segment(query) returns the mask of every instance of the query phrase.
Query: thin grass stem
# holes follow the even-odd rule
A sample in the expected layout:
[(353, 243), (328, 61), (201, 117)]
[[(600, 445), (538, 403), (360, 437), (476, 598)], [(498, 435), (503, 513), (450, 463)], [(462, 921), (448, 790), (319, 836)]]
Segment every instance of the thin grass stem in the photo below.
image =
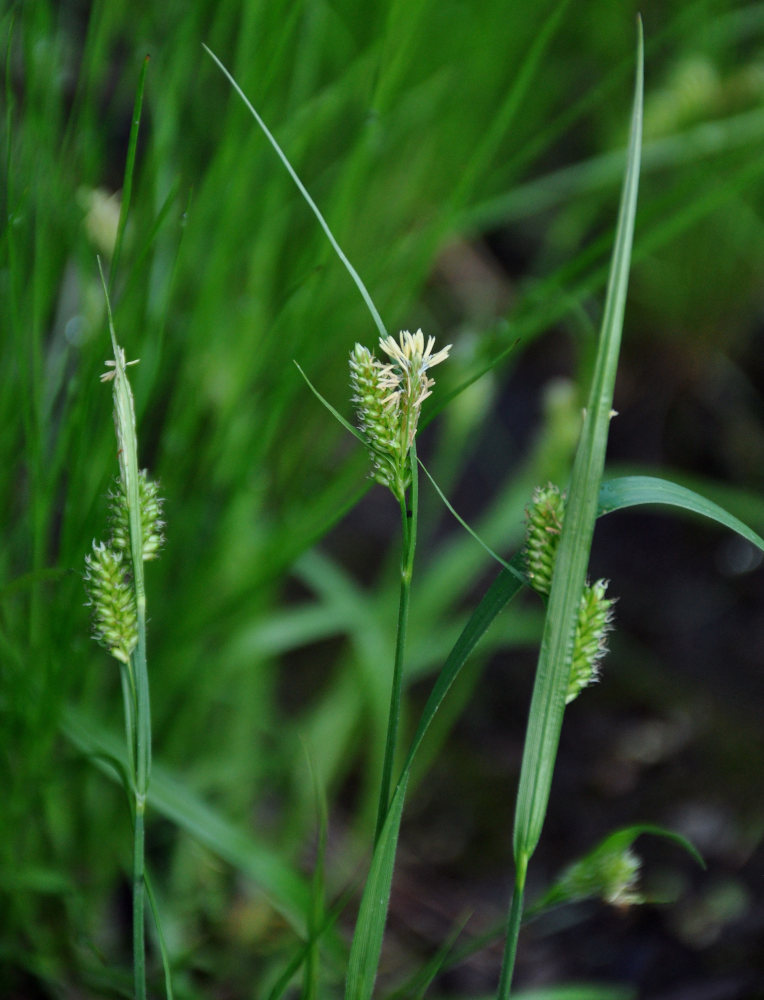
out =
[(497, 1000), (507, 1000), (510, 994), (515, 962), (517, 946), (522, 919), (525, 883), (529, 858), (523, 855), (519, 860), (516, 869), (514, 891), (507, 921), (506, 940), (499, 985), (497, 996)]
[(411, 583), (416, 543), (418, 508), (418, 466), (415, 446), (412, 442), (409, 456), (411, 472), (410, 507), (404, 492), (399, 498), (401, 511), (402, 527), (401, 577), (395, 654), (387, 732), (374, 843), (379, 840), (389, 808), (393, 771), (399, 724), (402, 692), (403, 666), (409, 609)]
[(144, 825), (145, 800), (136, 793), (134, 827), (133, 882), (133, 953), (134, 975), (134, 993), (136, 1000), (146, 1000), (145, 946), (145, 893), (144, 870), (145, 833)]
[[(135, 750), (135, 805), (134, 830), (133, 905), (134, 984), (136, 1000), (145, 1000), (146, 993), (145, 942), (145, 831), (144, 820), (151, 761), (151, 732), (150, 709), (146, 655), (146, 629), (145, 596), (140, 594), (137, 603), (138, 616), (138, 644), (132, 659), (136, 683)], [(142, 552), (139, 560), (142, 568)]]

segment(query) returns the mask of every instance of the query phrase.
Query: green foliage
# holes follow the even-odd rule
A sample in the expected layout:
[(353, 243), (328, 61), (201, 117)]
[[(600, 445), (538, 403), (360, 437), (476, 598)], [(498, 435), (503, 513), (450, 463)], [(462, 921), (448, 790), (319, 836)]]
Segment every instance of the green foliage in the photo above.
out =
[[(568, 480), (593, 358), (592, 324), (606, 279), (633, 53), (633, 13), (615, 4), (594, 31), (567, 3), (529, 5), (437, 3), (214, 3), (137, 5), (56, 3), (6, 4), (0, 13), (4, 46), (0, 270), (0, 438), (3, 545), (0, 549), (0, 759), (5, 799), (0, 832), (0, 977), (10, 991), (112, 995), (129, 991), (130, 941), (113, 915), (129, 868), (129, 811), (114, 781), (126, 782), (129, 769), (120, 740), (120, 677), (89, 638), (82, 588), (82, 561), (99, 531), (117, 455), (107, 393), (97, 379), (110, 349), (95, 253), (106, 260), (115, 327), (130, 359), (142, 459), (166, 497), (167, 547), (149, 575), (148, 646), (155, 754), (147, 817), (148, 868), (178, 997), (208, 996), (211, 984), (265, 997), (304, 952), (310, 990), (336, 996), (348, 961), (334, 902), (365, 866), (384, 748), (397, 576), (396, 558), (379, 555), (388, 516), (372, 495), (357, 509), (374, 546), (357, 543), (357, 561), (343, 568), (347, 545), (333, 528), (369, 488), (363, 451), (319, 408), (291, 363), (296, 359), (325, 396), (349, 417), (346, 360), (354, 342), (372, 343), (381, 331), (289, 176), (202, 46), (218, 54), (271, 130), (372, 295), (388, 330), (420, 327), (456, 348), (421, 416), (428, 467), (451, 496), (489, 426), (491, 485), (471, 471), (481, 493), (466, 514), (484, 543), (506, 556), (521, 544), (523, 507), (536, 483)], [(650, 346), (691, 333), (701, 357), (741, 352), (762, 265), (760, 66), (739, 56), (762, 40), (761, 25), (724, 0), (697, 0), (679, 10), (646, 11), (648, 76), (641, 209), (634, 249), (632, 337)], [(487, 657), (538, 641), (539, 611), (507, 605), (522, 586), (519, 556), (486, 590), (486, 555), (467, 534), (441, 535), (434, 522), (438, 499), (422, 497), (419, 557), (409, 628), (402, 727), (410, 747), (387, 823), (392, 831), (429, 764), (441, 755)], [(506, 379), (554, 322), (563, 327), (575, 352), (575, 384), (547, 395), (527, 447), (501, 425)], [(602, 485), (599, 503), (608, 511), (636, 502), (678, 504), (741, 531), (724, 506), (761, 529), (764, 519), (741, 452), (730, 447), (731, 482), (750, 487), (717, 508), (669, 483), (628, 476)], [(505, 225), (524, 259), (498, 294), (474, 289), (447, 255)], [(304, 751), (329, 798), (329, 836), (324, 879), (309, 887), (316, 790)], [(435, 684), (415, 729), (411, 696), (423, 681)], [(388, 893), (392, 866), (387, 853), (373, 861), (376, 885)], [(154, 948), (149, 993), (161, 990), (162, 968)], [(332, 833), (343, 840), (342, 861), (332, 852)]]

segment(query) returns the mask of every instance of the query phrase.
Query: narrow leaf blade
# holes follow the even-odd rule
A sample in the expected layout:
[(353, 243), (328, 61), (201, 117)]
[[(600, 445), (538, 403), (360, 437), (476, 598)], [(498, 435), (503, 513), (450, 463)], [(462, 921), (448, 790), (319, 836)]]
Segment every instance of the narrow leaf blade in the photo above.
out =
[(374, 988), (385, 927), (398, 839), (408, 777), (404, 777), (398, 785), (391, 801), (387, 816), (378, 839), (362, 899), (350, 953), (345, 996), (346, 1000), (370, 1000)]
[(574, 464), (570, 491), (554, 572), (527, 729), (515, 815), (514, 852), (518, 871), (525, 867), (538, 842), (546, 813), (563, 717), (578, 608), (584, 584), (597, 509), (597, 501), (603, 468), (621, 337), (637, 199), (642, 125), (643, 43), (640, 24), (635, 89), (628, 154), (598, 353), (581, 437)]

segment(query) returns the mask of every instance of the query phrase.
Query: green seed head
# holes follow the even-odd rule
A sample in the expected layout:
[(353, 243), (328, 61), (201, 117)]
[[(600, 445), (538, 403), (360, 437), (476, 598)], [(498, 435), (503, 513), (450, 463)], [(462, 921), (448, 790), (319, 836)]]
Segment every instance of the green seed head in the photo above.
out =
[(434, 338), (429, 337), (426, 346), (421, 329), (415, 335), (402, 331), (397, 342), (393, 337), (380, 338), (380, 347), (390, 358), (390, 363), (383, 363), (363, 345), (356, 344), (350, 355), (350, 375), (358, 426), (364, 437), (371, 457), (374, 479), (391, 489), (401, 499), (409, 484), (408, 455), (414, 440), (423, 400), (429, 396), (435, 381), (425, 373), (446, 358), (450, 350), (449, 346), (433, 355)]
[(525, 555), (528, 578), (533, 588), (538, 592), (545, 595), (550, 592), (555, 559), (561, 532), (565, 501), (565, 497), (558, 488), (551, 483), (544, 487), (537, 487), (526, 510), (526, 530)]
[[(138, 475), (139, 501), (141, 520), (143, 561), (156, 558), (164, 542), (163, 530), (166, 523), (161, 519), (163, 500), (159, 495), (157, 483), (148, 479), (147, 470), (140, 470)], [(109, 493), (110, 507), (110, 521), (112, 530), (111, 547), (124, 553), (127, 559), (130, 555), (130, 542), (128, 504), (120, 479), (116, 479), (113, 488)]]
[(595, 682), (599, 676), (600, 664), (607, 651), (606, 638), (612, 628), (613, 608), (615, 601), (606, 597), (607, 581), (601, 579), (595, 583), (586, 585), (580, 603), (566, 703), (570, 703), (586, 687)]
[(137, 617), (134, 592), (128, 575), (126, 562), (121, 552), (94, 541), (92, 552), (86, 556), (85, 584), (91, 613), (94, 639), (116, 658), (125, 663), (129, 663), (130, 656), (137, 643)]

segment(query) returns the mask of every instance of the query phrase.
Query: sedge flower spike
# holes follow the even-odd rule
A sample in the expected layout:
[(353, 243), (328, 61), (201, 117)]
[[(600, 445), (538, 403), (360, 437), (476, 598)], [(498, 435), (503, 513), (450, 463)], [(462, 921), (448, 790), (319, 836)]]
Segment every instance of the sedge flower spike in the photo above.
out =
[[(593, 584), (585, 583), (578, 612), (566, 701), (570, 703), (586, 687), (598, 680), (601, 662), (607, 651), (606, 639), (612, 628), (614, 598), (606, 597), (607, 581), (599, 580)], [(550, 484), (535, 490), (527, 510), (526, 535), (524, 550), (527, 576), (530, 584), (540, 595), (547, 596), (551, 589), (553, 571), (562, 528), (566, 497), (556, 486)]]
[(92, 552), (86, 556), (84, 580), (88, 597), (87, 604), (91, 609), (93, 635), (96, 641), (123, 663), (129, 664), (131, 655), (138, 641), (137, 616), (135, 596), (122, 552), (104, 544), (93, 541)]
[(414, 334), (402, 330), (397, 341), (391, 336), (379, 339), (379, 347), (390, 359), (384, 364), (366, 347), (357, 343), (350, 355), (350, 376), (357, 421), (371, 457), (374, 479), (389, 488), (401, 500), (409, 484), (408, 456), (416, 434), (422, 403), (431, 393), (434, 381), (428, 374), (429, 370), (449, 356), (451, 344), (433, 354), (435, 337), (428, 337), (426, 345), (421, 329)]
[[(147, 470), (143, 469), (138, 472), (138, 488), (142, 543), (142, 559), (146, 561), (156, 558), (164, 542), (163, 530), (166, 523), (161, 519), (163, 500), (159, 493), (159, 488), (156, 482), (148, 479)], [(112, 530), (111, 547), (130, 556), (130, 538), (129, 515), (127, 498), (122, 488), (121, 482), (118, 478), (108, 496), (110, 503), (110, 519)]]
[[(114, 389), (114, 420), (117, 438), (120, 473), (109, 493), (111, 534), (107, 542), (93, 542), (92, 552), (86, 555), (84, 581), (91, 613), (94, 639), (118, 660), (129, 666), (138, 641), (138, 610), (139, 598), (137, 558), (141, 563), (156, 558), (164, 542), (162, 512), (163, 502), (156, 483), (148, 478), (146, 470), (137, 470), (137, 447), (132, 390), (125, 375), (125, 368), (138, 362), (126, 360), (124, 350), (114, 342), (115, 358), (106, 362), (107, 370), (101, 376), (101, 382), (112, 382)], [(131, 502), (136, 506), (131, 516)]]

